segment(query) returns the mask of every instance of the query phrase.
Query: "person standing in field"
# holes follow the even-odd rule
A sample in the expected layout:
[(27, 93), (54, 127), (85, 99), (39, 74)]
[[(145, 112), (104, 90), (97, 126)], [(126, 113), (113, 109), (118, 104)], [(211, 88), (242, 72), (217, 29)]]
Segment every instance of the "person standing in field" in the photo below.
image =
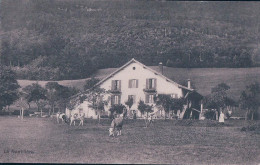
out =
[(222, 111), (220, 112), (219, 121), (220, 123), (224, 123), (224, 113)]

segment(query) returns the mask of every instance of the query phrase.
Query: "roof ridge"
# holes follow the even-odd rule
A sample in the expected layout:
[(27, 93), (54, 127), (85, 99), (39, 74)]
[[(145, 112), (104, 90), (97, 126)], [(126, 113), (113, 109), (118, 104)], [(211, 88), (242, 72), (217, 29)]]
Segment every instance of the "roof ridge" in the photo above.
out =
[[(195, 90), (184, 86), (179, 84), (176, 82), (167, 77), (162, 74), (158, 72), (138, 61), (134, 58), (133, 58), (130, 60), (122, 66), (117, 69), (113, 72), (108, 75), (108, 76), (104, 78), (94, 85), (91, 89), (101, 84), (109, 78), (111, 77), (118, 72), (133, 62), (135, 62), (149, 70), (154, 73), (158, 75), (170, 82), (176, 85), (181, 88), (191, 91), (195, 91)], [(87, 90), (83, 92), (81, 92), (73, 96), (70, 97), (73, 98), (90, 90), (89, 88), (88, 90)]]
[(95, 85), (94, 86), (94, 87), (99, 85), (106, 80), (115, 74), (119, 71), (133, 62), (135, 62), (146, 68), (151, 71), (162, 77), (168, 81), (175, 84), (176, 85), (178, 85), (178, 87), (182, 88), (192, 91), (195, 89), (191, 89), (182, 85), (181, 85), (167, 77), (160, 73), (154, 70), (148, 66), (147, 66), (133, 58), (132, 59), (122, 66), (116, 70), (100, 81)]

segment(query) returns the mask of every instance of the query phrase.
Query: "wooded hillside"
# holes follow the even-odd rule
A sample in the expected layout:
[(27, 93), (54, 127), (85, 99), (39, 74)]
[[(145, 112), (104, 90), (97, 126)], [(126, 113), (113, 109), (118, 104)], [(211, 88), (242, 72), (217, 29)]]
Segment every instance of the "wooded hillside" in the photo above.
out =
[(256, 2), (190, 2), (156, 1), (107, 1), (95, 0), (88, 1), (82, 0), (76, 1), (62, 0), (3, 0), (0, 5), (1, 25), (0, 33), (1, 37), (1, 65), (11, 65), (18, 74), (18, 78), (48, 80), (71, 79), (86, 78), (99, 68), (119, 67), (132, 58), (134, 58), (147, 65), (156, 65), (162, 61), (165, 65), (175, 67), (250, 67), (259, 65), (260, 58), (259, 27), (260, 3)]

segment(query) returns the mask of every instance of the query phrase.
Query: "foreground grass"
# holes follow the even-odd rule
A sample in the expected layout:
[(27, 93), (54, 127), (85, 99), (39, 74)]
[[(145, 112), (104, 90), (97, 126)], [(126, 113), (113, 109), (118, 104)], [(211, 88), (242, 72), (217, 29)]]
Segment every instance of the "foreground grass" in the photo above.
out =
[[(178, 121), (170, 121), (156, 120), (154, 124), (148, 128), (144, 128), (144, 122), (141, 120), (130, 120), (126, 121), (123, 129), (123, 135), (115, 138), (108, 136), (108, 129), (110, 124), (110, 120), (103, 120), (101, 125), (98, 126), (95, 120), (87, 120), (83, 127), (75, 126), (71, 127), (65, 124), (56, 124), (54, 119), (48, 118), (26, 118), (22, 121), (14, 117), (0, 117), (0, 147), (0, 162), (33, 162), (54, 163), (58, 162), (65, 163), (159, 163), (182, 164), (255, 164), (260, 162), (260, 145), (259, 143), (260, 135), (252, 132), (243, 132), (239, 129), (248, 124), (244, 121), (227, 121), (224, 126), (212, 121), (192, 121), (188, 120)], [(13, 153), (15, 152), (4, 153), (8, 150), (10, 151), (27, 150), (34, 153)]]

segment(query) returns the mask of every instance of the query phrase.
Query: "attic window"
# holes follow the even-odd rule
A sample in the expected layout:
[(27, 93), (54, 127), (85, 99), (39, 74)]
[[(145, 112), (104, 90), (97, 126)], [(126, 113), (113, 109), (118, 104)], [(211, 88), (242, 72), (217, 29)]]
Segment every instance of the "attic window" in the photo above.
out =
[(137, 68), (133, 67), (133, 71), (134, 70)]

